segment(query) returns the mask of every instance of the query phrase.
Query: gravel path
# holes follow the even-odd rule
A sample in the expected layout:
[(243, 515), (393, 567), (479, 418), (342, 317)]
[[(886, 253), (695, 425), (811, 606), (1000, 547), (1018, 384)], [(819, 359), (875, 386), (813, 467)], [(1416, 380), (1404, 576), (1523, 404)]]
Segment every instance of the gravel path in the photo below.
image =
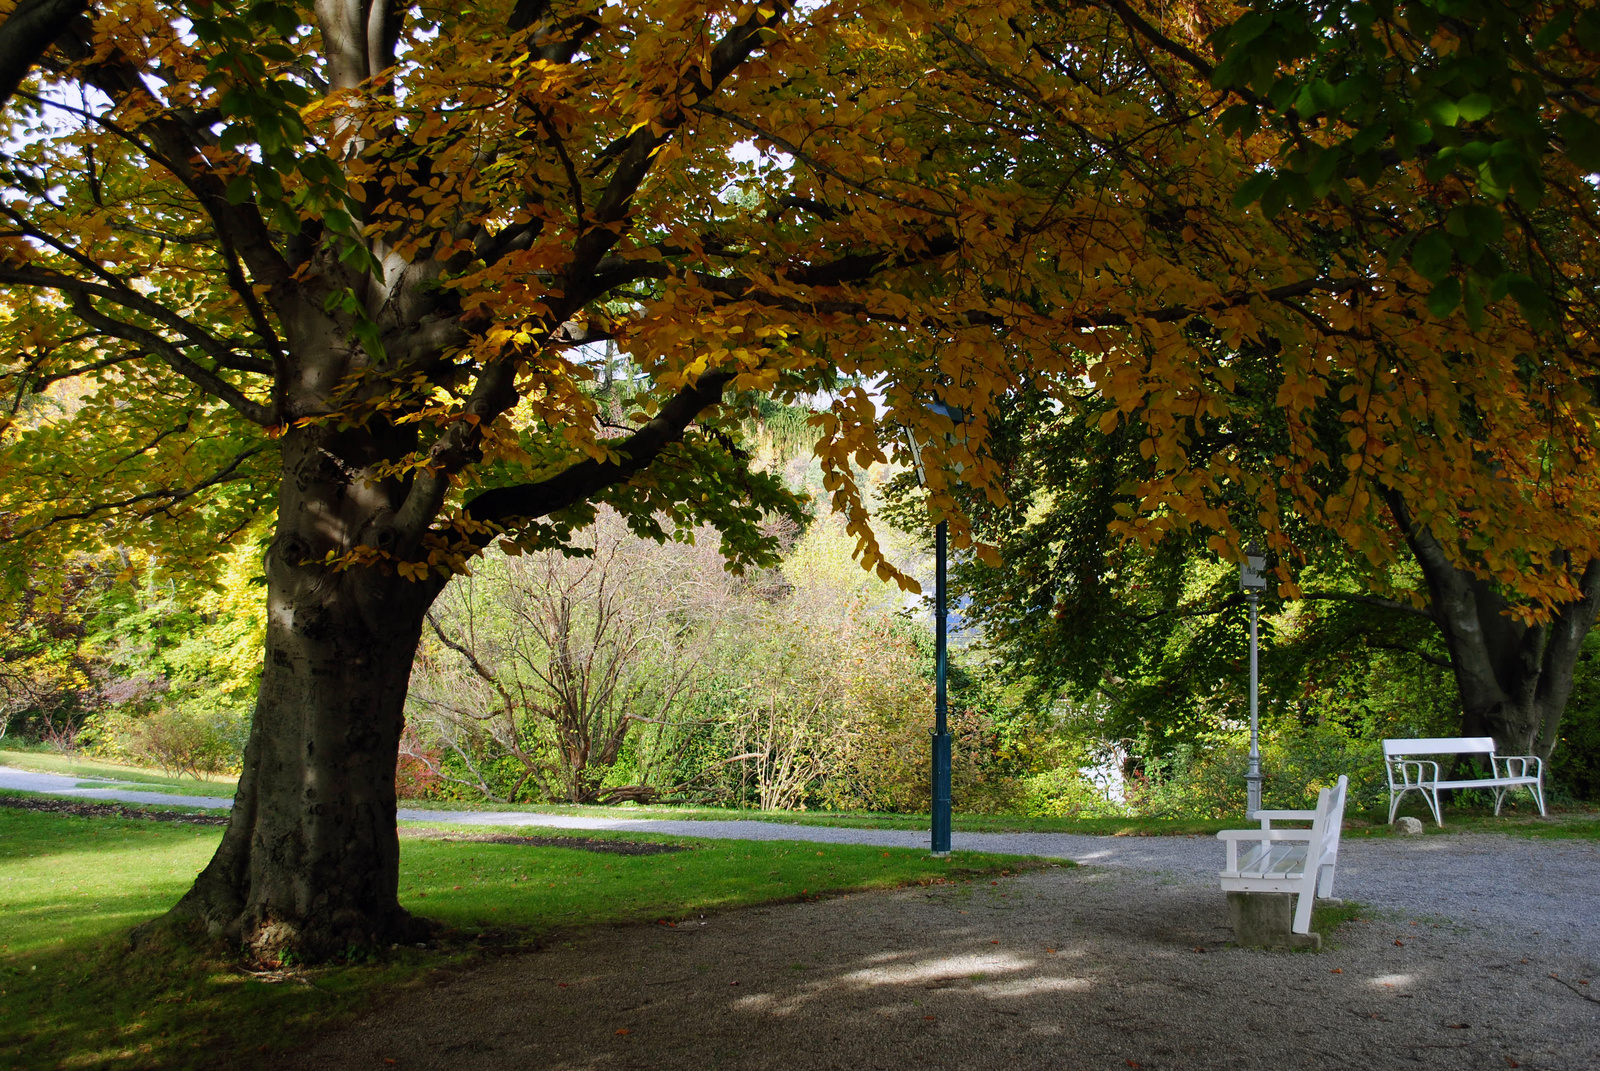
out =
[[(302, 1069), (621, 1071), (948, 1069), (963, 1071), (1182, 1069), (1386, 1068), (1592, 1070), (1600, 1065), (1600, 1005), (1581, 982), (1600, 979), (1595, 950), (1545, 932), (1530, 940), (1514, 938), (1478, 913), (1454, 918), (1384, 909), (1340, 929), (1321, 954), (1232, 949), (1221, 896), (1210, 883), (1123, 866), (1091, 866), (979, 883), (906, 890), (731, 912), (677, 924), (595, 929), (466, 974), (435, 973), (431, 988), (407, 996), (284, 1063)], [(1431, 848), (1406, 860), (1425, 868), (1438, 858)], [(1485, 901), (1514, 895), (1502, 886), (1481, 891)], [(1576, 861), (1555, 851), (1556, 870)]]

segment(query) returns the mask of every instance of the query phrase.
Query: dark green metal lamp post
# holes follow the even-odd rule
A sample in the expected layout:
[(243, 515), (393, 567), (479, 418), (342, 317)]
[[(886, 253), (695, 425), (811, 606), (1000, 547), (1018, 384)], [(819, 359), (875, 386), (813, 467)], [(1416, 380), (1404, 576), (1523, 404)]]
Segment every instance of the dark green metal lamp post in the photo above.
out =
[[(946, 573), (947, 567), (947, 522), (941, 519), (936, 526), (935, 628), (936, 678), (935, 726), (932, 736), (932, 786), (931, 852), (936, 856), (948, 855), (951, 850), (951, 740), (947, 719), (947, 624), (948, 618)], [(919, 485), (925, 487), (926, 483), (920, 448), (911, 429), (905, 428), (905, 435), (914, 463), (914, 469)], [(959, 426), (965, 419), (960, 410), (936, 401), (928, 405), (930, 411), (945, 416)]]
[(1265, 570), (1266, 558), (1253, 541), (1245, 549), (1245, 561), (1241, 568), (1241, 587), (1249, 602), (1250, 745), (1246, 778), (1247, 784), (1247, 803), (1246, 820), (1252, 820), (1261, 808), (1263, 776), (1260, 763), (1258, 712), (1258, 697), (1259, 685), (1257, 619), (1260, 593), (1266, 586)]

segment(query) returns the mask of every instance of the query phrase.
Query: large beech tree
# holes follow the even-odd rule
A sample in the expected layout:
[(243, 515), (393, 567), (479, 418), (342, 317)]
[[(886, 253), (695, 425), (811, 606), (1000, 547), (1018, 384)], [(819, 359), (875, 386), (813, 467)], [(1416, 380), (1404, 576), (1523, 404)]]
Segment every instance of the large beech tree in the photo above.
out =
[[(902, 5), (504, 0), (462, 12), (352, 0), (297, 4), (100, 0), (64, 34), (11, 104), (0, 243), (8, 421), (0, 464), (6, 567), (13, 579), (97, 545), (153, 543), (169, 568), (191, 568), (262, 512), (276, 517), (265, 563), (269, 615), (260, 691), (235, 807), (218, 853), (175, 910), (258, 951), (317, 956), (403, 937), (416, 925), (398, 904), (393, 774), (408, 675), (428, 605), (481, 549), (558, 545), (609, 502), (645, 535), (711, 523), (734, 565), (769, 560), (764, 519), (801, 508), (773, 477), (749, 469), (725, 398), (753, 389), (789, 398), (831, 391), (818, 445), (833, 506), (845, 512), (864, 564), (890, 579), (853, 472), (902, 450), (898, 424), (928, 440), (929, 511), (971, 541), (951, 480), (1004, 495), (986, 440), (989, 417), (1017, 386), (1102, 392), (1107, 422), (1139, 428), (1158, 467), (1118, 522), (1132, 539), (1202, 524), (1224, 552), (1264, 518), (1301, 508), (1362, 547), (1385, 478), (1444, 547), (1481, 547), (1480, 567), (1534, 598), (1571, 598), (1572, 581), (1526, 562), (1593, 552), (1586, 473), (1590, 412), (1574, 363), (1588, 349), (1547, 345), (1511, 302), (1433, 311), (1414, 264), (1328, 241), (1371, 223), (1337, 199), (1274, 218), (1233, 198), (1277, 149), (1266, 132), (1225, 134), (1215, 119), (1239, 94), (1196, 73), (1207, 32), (1241, 13), (1232, 8), (993, 2)], [(1264, 472), (1227, 448), (1191, 458), (1193, 433), (1254, 402), (1233, 392), (1241, 346), (1272, 338), (1287, 429), (1284, 462)], [(588, 342), (604, 337), (630, 351), (646, 379), (625, 421), (593, 403)], [(1373, 177), (1370, 203), (1388, 205), (1400, 230), (1434, 227), (1430, 196), (1403, 167)], [(1349, 460), (1330, 459), (1313, 429), (1349, 423)], [(1328, 494), (1309, 473), (1332, 464), (1363, 478)], [(925, 404), (936, 394), (971, 416), (959, 431)], [(1291, 533), (1269, 523), (1267, 537), (1289, 554)]]

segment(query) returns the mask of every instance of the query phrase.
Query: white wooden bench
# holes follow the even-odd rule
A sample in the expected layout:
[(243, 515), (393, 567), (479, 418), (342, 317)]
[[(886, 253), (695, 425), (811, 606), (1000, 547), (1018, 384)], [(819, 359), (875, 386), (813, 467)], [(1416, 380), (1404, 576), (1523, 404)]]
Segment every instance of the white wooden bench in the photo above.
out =
[[(1401, 798), (1408, 792), (1417, 790), (1428, 804), (1437, 824), (1443, 826), (1437, 792), (1443, 789), (1467, 789), (1486, 788), (1494, 791), (1495, 815), (1499, 815), (1505, 795), (1516, 787), (1528, 787), (1543, 817), (1546, 813), (1542, 789), (1542, 760), (1537, 756), (1500, 756), (1495, 753), (1495, 741), (1488, 737), (1471, 738), (1391, 739), (1383, 741), (1391, 799), (1389, 819), (1393, 823)], [(1434, 759), (1416, 757), (1438, 755), (1484, 755), (1488, 760), (1493, 776), (1441, 781), (1440, 764)]]
[[(1334, 787), (1320, 790), (1316, 810), (1262, 810), (1255, 813), (1261, 824), (1259, 829), (1221, 831), (1216, 835), (1227, 844), (1227, 865), (1220, 875), (1223, 892), (1289, 893), (1298, 895), (1291, 929), (1296, 934), (1308, 934), (1315, 897), (1331, 898), (1347, 790), (1347, 777), (1341, 775)], [(1309, 829), (1274, 829), (1273, 821), (1310, 821)]]

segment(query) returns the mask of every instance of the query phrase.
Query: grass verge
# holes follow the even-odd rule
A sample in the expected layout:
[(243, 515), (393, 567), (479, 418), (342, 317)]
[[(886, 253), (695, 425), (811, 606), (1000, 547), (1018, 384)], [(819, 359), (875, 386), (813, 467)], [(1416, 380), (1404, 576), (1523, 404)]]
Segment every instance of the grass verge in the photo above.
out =
[[(118, 781), (142, 790), (159, 791), (189, 795), (232, 797), (238, 779), (220, 776), (200, 778), (170, 776), (149, 768), (87, 758), (79, 755), (65, 755), (54, 752), (11, 747), (0, 747), (0, 764), (33, 772), (58, 774), (75, 777)], [(78, 787), (118, 787), (83, 784)]]
[[(1548, 816), (1541, 816), (1529, 806), (1505, 811), (1499, 816), (1494, 815), (1491, 808), (1444, 808), (1444, 826), (1437, 826), (1428, 811), (1402, 810), (1401, 814), (1419, 818), (1423, 824), (1423, 835), (1429, 836), (1460, 833), (1496, 833), (1540, 839), (1579, 839), (1600, 840), (1600, 809), (1584, 805), (1575, 805), (1563, 808), (1551, 808)], [(1377, 814), (1371, 824), (1352, 831), (1360, 835), (1377, 837), (1400, 836), (1384, 821), (1387, 815)]]
[[(1041, 865), (1025, 858), (967, 853), (936, 860), (923, 851), (791, 842), (714, 841), (632, 834), (583, 833), (583, 839), (603, 843), (650, 842), (683, 847), (663, 854), (625, 855), (526, 843), (528, 836), (562, 837), (555, 830), (409, 829), (402, 843), (401, 900), (410, 910), (451, 927), (434, 947), (384, 949), (377, 958), (314, 969), (252, 973), (218, 948), (182, 945), (169, 935), (133, 951), (124, 938), (129, 926), (158, 914), (178, 898), (216, 847), (218, 828), (112, 818), (89, 818), (0, 807), (0, 1066), (92, 1068), (267, 1067), (276, 1055), (406, 989), (425, 986), (501, 951), (528, 948), (585, 926), (640, 922), (674, 923), (683, 918), (752, 904), (820, 897), (851, 890), (950, 882)], [(507, 844), (464, 839), (493, 833), (504, 833)]]
[(1314, 902), (1310, 929), (1323, 936), (1322, 951), (1337, 949), (1340, 928), (1351, 922), (1361, 919), (1369, 910), (1365, 904), (1350, 900), (1335, 902), (1321, 900)]

